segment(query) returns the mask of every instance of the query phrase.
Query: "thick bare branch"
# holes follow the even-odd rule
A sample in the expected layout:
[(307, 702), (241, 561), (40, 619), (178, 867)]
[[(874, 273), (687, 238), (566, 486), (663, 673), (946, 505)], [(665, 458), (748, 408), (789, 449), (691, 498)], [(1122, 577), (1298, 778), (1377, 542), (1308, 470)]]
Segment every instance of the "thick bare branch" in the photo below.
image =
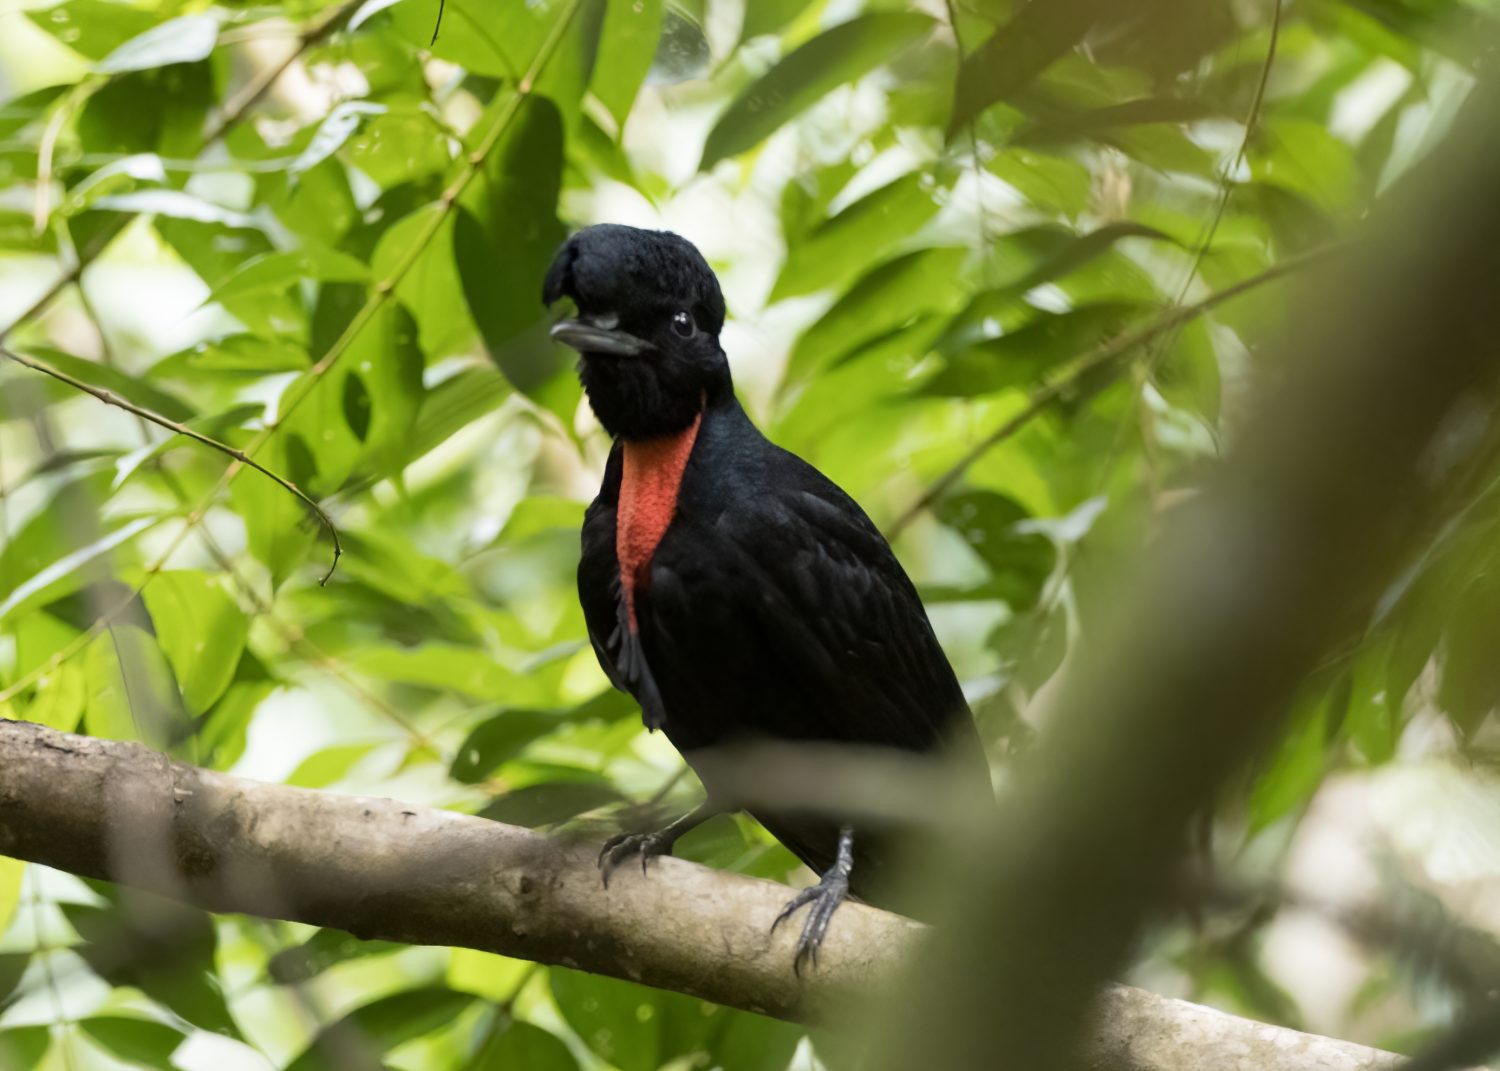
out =
[[(792, 926), (771, 935), (770, 924), (788, 897), (786, 887), (669, 858), (654, 861), (649, 875), (627, 867), (604, 889), (595, 866), (595, 848), (476, 818), (392, 801), (257, 783), (176, 763), (137, 745), (63, 734), (23, 722), (0, 721), (0, 853), (88, 876), (118, 881), (219, 912), (239, 912), (339, 928), (367, 938), (471, 947), (628, 979), (796, 1021), (821, 1020), (877, 998), (895, 963), (920, 940), (924, 928), (898, 916), (853, 903), (840, 910), (816, 970), (799, 979), (791, 972)], [(1213, 1066), (1251, 1066), (1268, 1071), (1383, 1071), (1398, 1063), (1389, 1053), (1262, 1024), (1128, 987), (1113, 987), (1092, 1049), (1096, 1065), (1124, 1071), (1164, 1071)]]

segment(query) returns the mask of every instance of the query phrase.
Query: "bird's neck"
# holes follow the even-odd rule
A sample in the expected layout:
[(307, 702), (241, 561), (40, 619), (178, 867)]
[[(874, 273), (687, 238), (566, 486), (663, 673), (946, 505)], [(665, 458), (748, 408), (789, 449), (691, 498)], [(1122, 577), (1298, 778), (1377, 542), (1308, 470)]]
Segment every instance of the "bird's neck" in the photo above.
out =
[(622, 471), (617, 510), (616, 550), (629, 627), (636, 628), (635, 594), (646, 585), (652, 556), (675, 516), (682, 479), (702, 422), (703, 414), (702, 409), (691, 423), (683, 430), (654, 438), (622, 441)]

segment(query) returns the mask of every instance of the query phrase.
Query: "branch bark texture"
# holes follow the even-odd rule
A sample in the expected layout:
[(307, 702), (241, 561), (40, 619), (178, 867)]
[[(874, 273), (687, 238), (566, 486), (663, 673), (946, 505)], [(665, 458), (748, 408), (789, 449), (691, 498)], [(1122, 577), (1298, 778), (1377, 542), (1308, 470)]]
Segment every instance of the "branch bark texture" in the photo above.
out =
[[(841, 908), (816, 968), (799, 980), (791, 971), (793, 926), (770, 934), (771, 923), (789, 895), (786, 887), (669, 858), (654, 860), (649, 875), (625, 866), (604, 889), (595, 864), (596, 848), (477, 818), (375, 798), (350, 796), (258, 783), (177, 763), (141, 746), (60, 733), (27, 723), (0, 720), (0, 853), (90, 877), (112, 880), (217, 912), (237, 912), (343, 929), (363, 938), (469, 947), (646, 983), (726, 1005), (800, 1021), (820, 1021), (880, 999), (897, 963), (921, 939), (921, 925), (856, 903)], [(1174, 1071), (1199, 1067), (1253, 1067), (1267, 1071), (1383, 1071), (1399, 1062), (1389, 1053), (1255, 1022), (1128, 987), (1111, 987), (1088, 1051), (1093, 1066), (1121, 1071)]]

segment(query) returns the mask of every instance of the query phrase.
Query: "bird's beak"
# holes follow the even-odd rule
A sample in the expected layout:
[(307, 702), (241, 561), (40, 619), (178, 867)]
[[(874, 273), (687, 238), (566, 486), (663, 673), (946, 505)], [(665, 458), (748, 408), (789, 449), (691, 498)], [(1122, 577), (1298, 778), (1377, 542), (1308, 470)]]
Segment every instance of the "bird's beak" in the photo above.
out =
[(553, 339), (583, 353), (594, 355), (634, 356), (653, 348), (651, 344), (618, 328), (618, 317), (611, 315), (561, 320), (551, 328), (550, 335)]

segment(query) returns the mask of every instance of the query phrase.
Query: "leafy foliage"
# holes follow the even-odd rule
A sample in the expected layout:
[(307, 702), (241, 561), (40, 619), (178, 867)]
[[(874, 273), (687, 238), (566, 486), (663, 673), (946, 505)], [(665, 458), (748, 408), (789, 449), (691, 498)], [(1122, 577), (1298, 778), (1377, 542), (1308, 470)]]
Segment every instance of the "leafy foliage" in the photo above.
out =
[[(347, 554), (324, 586), (331, 545), (295, 497), (230, 460), (0, 359), (0, 713), (71, 731), (145, 741), (187, 760), (305, 786), (395, 794), (525, 825), (612, 824), (631, 809), (686, 810), (695, 786), (595, 666), (572, 591), (577, 527), (606, 450), (539, 301), (541, 272), (569, 226), (607, 218), (683, 229), (722, 271), (732, 310), (726, 343), (747, 403), (766, 430), (840, 481), (897, 540), (969, 691), (1001, 776), (1041, 721), (1046, 692), (1111, 596), (1109, 576), (1233, 434), (1261, 341), (1277, 323), (1285, 294), (1261, 275), (1337, 239), (1433, 143), (1466, 90), (1481, 5), (1387, 2), (1216, 5), (950, 4), (689, 0), (448, 0), (435, 43), (428, 0), (243, 5), (66, 0), (0, 15), (0, 309), (4, 344), (252, 456), (321, 501), (338, 524)], [(210, 918), (46, 875), (0, 860), (0, 1067), (26, 1069), (105, 1054), (129, 1066), (182, 1066), (199, 1031), (274, 1067), (511, 1068), (787, 1067), (803, 1035), (781, 1024), (630, 985), (458, 951), (408, 950), (295, 927)], [(1300, 716), (1217, 815), (1218, 854), (1230, 860), (1275, 855), (1330, 776), (1395, 762), (1412, 733), (1438, 734), (1467, 761), (1492, 755), (1500, 686), (1492, 644), (1500, 608), (1492, 430), (1479, 418), (1455, 425), (1456, 512), (1350, 648), (1307, 685)], [(1176, 933), (1146, 955), (1190, 991), (1255, 1015), (1295, 1022), (1299, 1009), (1266, 972), (1254, 929), (1223, 943)], [(790, 877), (794, 860), (749, 821), (717, 820), (683, 840), (682, 855), (767, 876)], [(1163, 309), (1239, 286), (1245, 293), (1157, 331)], [(1098, 364), (1078, 361), (1132, 330), (1145, 342)]]

